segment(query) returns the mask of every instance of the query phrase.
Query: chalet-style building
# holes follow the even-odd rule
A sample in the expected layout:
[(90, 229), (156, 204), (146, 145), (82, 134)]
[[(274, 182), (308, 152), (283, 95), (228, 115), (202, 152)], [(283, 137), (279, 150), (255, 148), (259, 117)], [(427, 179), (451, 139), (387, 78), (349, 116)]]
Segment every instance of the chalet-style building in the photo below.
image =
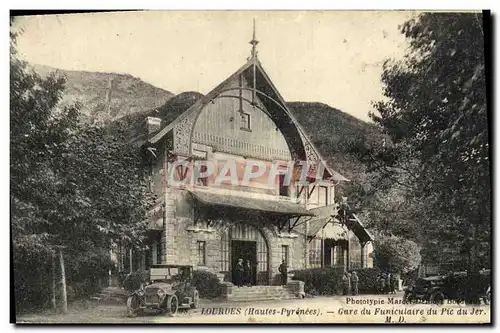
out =
[[(148, 171), (152, 190), (161, 198), (151, 217), (150, 250), (140, 253), (124, 250), (118, 261), (119, 270), (126, 271), (148, 268), (150, 264), (191, 264), (197, 269), (210, 270), (230, 282), (232, 278), (231, 272), (238, 258), (251, 261), (254, 272), (254, 284), (276, 284), (279, 266), (284, 259), (291, 270), (316, 267), (341, 266), (348, 268), (372, 267), (372, 238), (355, 215), (350, 213), (342, 218), (335, 200), (335, 187), (347, 179), (329, 167), (288, 108), (284, 100), (263, 68), (255, 50), (257, 41), (252, 39), (252, 55), (241, 68), (186, 110), (175, 120), (167, 124), (162, 118), (147, 117), (145, 129), (148, 136), (142, 148), (150, 167)], [(247, 183), (241, 182), (250, 162), (265, 166), (265, 172)], [(307, 161), (312, 167), (307, 172), (303, 181), (298, 181), (296, 166), (299, 161)], [(203, 161), (211, 161), (213, 171), (209, 176), (196, 177), (209, 172), (208, 167), (203, 168)], [(221, 174), (236, 177), (239, 181), (235, 183), (230, 178), (216, 179)], [(276, 176), (270, 172), (274, 165), (278, 165)], [(287, 173), (291, 175), (290, 183), (286, 182)]]

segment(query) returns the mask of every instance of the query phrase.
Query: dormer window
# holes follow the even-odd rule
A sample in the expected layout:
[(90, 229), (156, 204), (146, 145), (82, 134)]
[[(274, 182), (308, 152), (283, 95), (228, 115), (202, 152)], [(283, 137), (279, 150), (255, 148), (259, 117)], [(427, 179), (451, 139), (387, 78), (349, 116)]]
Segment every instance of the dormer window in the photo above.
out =
[(250, 115), (249, 113), (241, 112), (239, 113), (240, 117), (240, 129), (243, 130), (247, 131), (251, 131), (250, 122)]

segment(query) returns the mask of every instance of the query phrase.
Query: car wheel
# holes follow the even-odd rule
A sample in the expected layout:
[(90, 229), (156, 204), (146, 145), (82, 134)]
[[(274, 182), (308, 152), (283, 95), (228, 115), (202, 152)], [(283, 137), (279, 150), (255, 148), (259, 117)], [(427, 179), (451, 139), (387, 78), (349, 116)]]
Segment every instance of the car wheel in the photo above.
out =
[(178, 309), (178, 299), (176, 295), (170, 295), (172, 296), (168, 296), (166, 304), (166, 313), (169, 315), (174, 315), (177, 313)]
[(127, 316), (130, 317), (136, 317), (139, 311), (140, 301), (137, 296), (133, 295), (134, 296), (129, 296), (127, 300)]
[(489, 291), (484, 298), (484, 301), (485, 305), (489, 305), (491, 301), (491, 294)]
[(193, 303), (189, 306), (193, 309), (198, 308), (199, 304), (199, 294), (197, 290), (195, 290), (193, 294)]
[(444, 294), (440, 292), (435, 292), (437, 293), (432, 294), (429, 300), (430, 300), (431, 303), (436, 304), (443, 304), (444, 302)]

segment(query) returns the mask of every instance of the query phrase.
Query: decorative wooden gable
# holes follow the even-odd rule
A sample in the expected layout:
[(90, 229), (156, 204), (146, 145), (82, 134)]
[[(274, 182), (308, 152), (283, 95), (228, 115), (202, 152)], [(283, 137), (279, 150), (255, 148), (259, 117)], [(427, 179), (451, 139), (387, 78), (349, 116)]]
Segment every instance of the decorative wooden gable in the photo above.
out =
[[(259, 60), (253, 55), (246, 64), (196, 103), (173, 122), (149, 139), (149, 144), (156, 144), (167, 132), (174, 131), (174, 141), (173, 150), (175, 154), (189, 157), (193, 155), (192, 144), (205, 142), (218, 145), (219, 150), (222, 146), (230, 153), (232, 145), (239, 151), (244, 150), (251, 156), (262, 158), (267, 157), (271, 159), (306, 161), (315, 166), (321, 163), (326, 169), (323, 178), (339, 181), (348, 181), (343, 176), (329, 168), (298, 122), (289, 110), (284, 100), (263, 68)], [(244, 144), (226, 137), (203, 137), (203, 133), (194, 130), (201, 112), (210, 104), (214, 104), (223, 99), (232, 99), (241, 101), (264, 113), (274, 124), (286, 143), (286, 147), (259, 145), (244, 147), (238, 146)], [(246, 82), (235, 86), (234, 82)]]

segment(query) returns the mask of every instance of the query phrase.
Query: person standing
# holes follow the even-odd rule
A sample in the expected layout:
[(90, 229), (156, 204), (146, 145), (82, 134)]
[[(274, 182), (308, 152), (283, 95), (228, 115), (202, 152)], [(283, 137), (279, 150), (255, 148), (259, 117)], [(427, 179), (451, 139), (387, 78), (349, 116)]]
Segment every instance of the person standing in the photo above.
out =
[(247, 259), (246, 264), (244, 267), (244, 284), (249, 287), (253, 286), (252, 285), (252, 270), (251, 261)]
[(283, 259), (281, 264), (279, 267), (279, 271), (281, 274), (281, 284), (282, 286), (286, 286), (287, 284), (287, 277), (288, 273), (287, 270), (288, 268), (286, 263), (284, 259)]
[(395, 294), (396, 292), (398, 281), (398, 280), (395, 274), (391, 274), (390, 283), (390, 292), (391, 294)]
[(237, 263), (235, 267), (235, 282), (239, 289), (243, 284), (243, 278), (244, 270), (243, 263), (243, 259), (239, 258)]
[(388, 273), (385, 281), (386, 283), (384, 290), (384, 294), (388, 294), (390, 293), (392, 277), (393, 274), (389, 273)]
[(353, 271), (351, 275), (352, 295), (358, 295), (358, 287), (359, 277), (357, 275), (356, 271)]
[(386, 275), (382, 274), (379, 276), (378, 283), (378, 290), (379, 294), (383, 294), (384, 293), (384, 289), (386, 284), (385, 280), (385, 276)]
[(351, 288), (351, 283), (350, 278), (351, 278), (350, 274), (346, 271), (345, 270), (342, 278), (343, 282), (343, 295), (348, 295)]

